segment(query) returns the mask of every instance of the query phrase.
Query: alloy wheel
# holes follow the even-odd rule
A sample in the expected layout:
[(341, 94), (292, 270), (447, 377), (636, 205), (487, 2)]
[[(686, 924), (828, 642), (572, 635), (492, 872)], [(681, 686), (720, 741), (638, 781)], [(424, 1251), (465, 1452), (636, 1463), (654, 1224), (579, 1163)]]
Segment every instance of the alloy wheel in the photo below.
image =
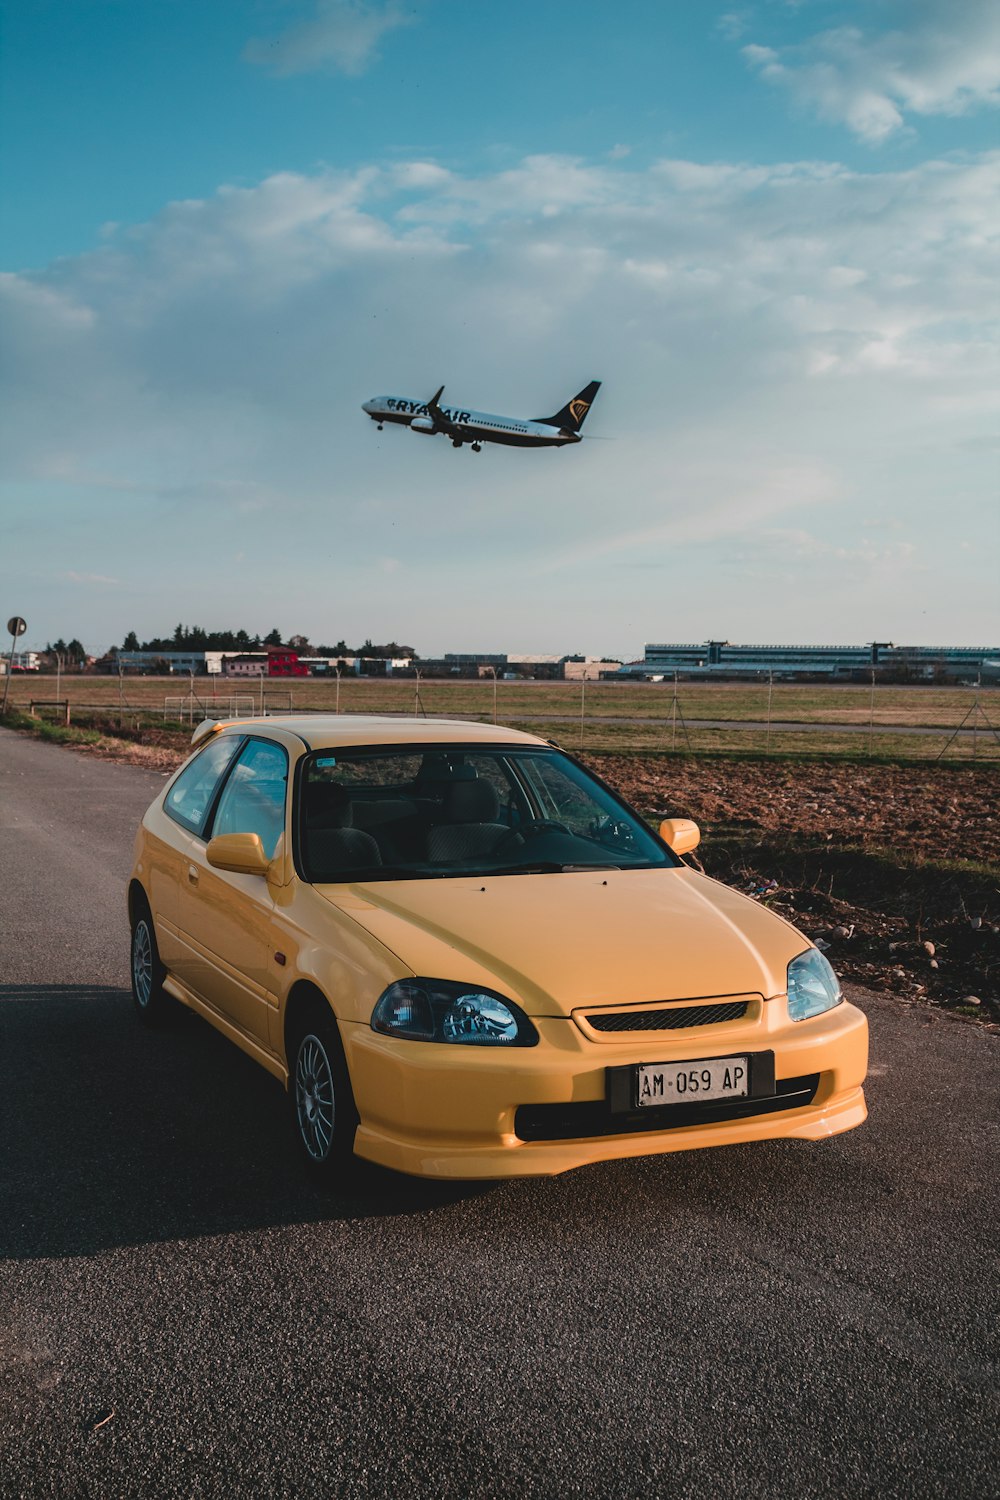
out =
[(153, 967), (152, 942), (146, 918), (140, 918), (136, 925), (133, 936), (132, 953), (132, 972), (136, 999), (141, 1007), (147, 1007), (151, 998), (153, 983)]
[(299, 1047), (295, 1078), (297, 1119), (302, 1140), (310, 1157), (317, 1162), (324, 1161), (328, 1155), (333, 1136), (335, 1112), (333, 1071), (326, 1051), (320, 1040), (314, 1034), (308, 1034)]

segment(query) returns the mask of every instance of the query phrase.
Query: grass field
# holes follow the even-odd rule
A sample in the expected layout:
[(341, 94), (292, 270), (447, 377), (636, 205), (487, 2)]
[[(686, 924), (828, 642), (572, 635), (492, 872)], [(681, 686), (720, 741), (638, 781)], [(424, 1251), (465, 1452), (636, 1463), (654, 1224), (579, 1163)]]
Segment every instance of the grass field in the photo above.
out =
[[(947, 751), (950, 757), (1000, 759), (1000, 688), (990, 687), (977, 692), (972, 688), (901, 687), (857, 686), (775, 684), (769, 695), (768, 684), (680, 683), (674, 712), (674, 684), (497, 682), (496, 720), (593, 751), (693, 750), (698, 753), (768, 753), (785, 756), (843, 755), (852, 758), (935, 758), (965, 718), (978, 732), (958, 738)], [(286, 685), (274, 680), (263, 683), (264, 700), (273, 712), (289, 709), (340, 712), (410, 714), (491, 720), (494, 715), (493, 679), (459, 682), (345, 678), (336, 679), (303, 679)], [(85, 722), (84, 706), (126, 715), (197, 721), (210, 709), (248, 714), (259, 704), (260, 686), (200, 677), (191, 685), (187, 678), (108, 678), (63, 674), (57, 695), (70, 703), (73, 722)], [(10, 707), (27, 709), (30, 701), (57, 698), (56, 677), (34, 676), (11, 679)], [(895, 735), (884, 731), (899, 727), (928, 730), (926, 734)], [(724, 720), (724, 727), (710, 728), (697, 720)]]

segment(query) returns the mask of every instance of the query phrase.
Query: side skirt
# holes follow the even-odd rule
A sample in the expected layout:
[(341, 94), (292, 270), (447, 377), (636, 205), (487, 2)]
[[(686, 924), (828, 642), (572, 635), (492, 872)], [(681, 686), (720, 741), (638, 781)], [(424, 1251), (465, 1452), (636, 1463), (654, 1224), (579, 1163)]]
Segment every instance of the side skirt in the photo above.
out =
[(210, 1024), (281, 1082), (286, 1089), (288, 1085), (288, 1071), (285, 1063), (263, 1047), (205, 1003), (172, 974), (168, 974), (163, 983), (164, 990), (174, 998), (201, 1016)]

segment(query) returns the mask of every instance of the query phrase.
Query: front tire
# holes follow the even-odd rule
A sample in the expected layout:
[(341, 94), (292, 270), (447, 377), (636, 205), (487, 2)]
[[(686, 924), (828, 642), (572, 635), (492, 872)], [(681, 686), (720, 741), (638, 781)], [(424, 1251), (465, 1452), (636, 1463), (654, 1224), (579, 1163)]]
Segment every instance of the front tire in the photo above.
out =
[(159, 957), (152, 915), (144, 901), (137, 905), (132, 924), (130, 962), (132, 995), (136, 1011), (142, 1024), (151, 1027), (161, 1025), (176, 1012), (176, 1002), (162, 989), (166, 971)]
[(301, 1155), (310, 1174), (327, 1187), (346, 1187), (352, 1185), (359, 1175), (360, 1165), (353, 1152), (354, 1140), (359, 1121), (342, 1046), (335, 1018), (326, 1006), (316, 1005), (296, 1030), (291, 1051), (289, 1093), (293, 1126)]

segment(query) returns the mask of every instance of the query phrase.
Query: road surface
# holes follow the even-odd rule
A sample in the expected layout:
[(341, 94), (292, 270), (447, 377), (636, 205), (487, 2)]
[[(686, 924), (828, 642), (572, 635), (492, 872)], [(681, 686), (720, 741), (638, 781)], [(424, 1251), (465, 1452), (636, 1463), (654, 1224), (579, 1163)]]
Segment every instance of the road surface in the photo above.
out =
[(380, 1176), (368, 1198), (325, 1197), (301, 1177), (278, 1085), (192, 1015), (163, 1035), (141, 1030), (128, 1000), (124, 892), (134, 824), (163, 777), (0, 732), (0, 1053), (4, 1068), (0, 1189), (0, 1495), (7, 1496), (373, 1496), (650, 1497), (1000, 1496), (998, 1039), (964, 1022), (855, 990), (873, 1025), (869, 1125), (818, 1147), (776, 1143), (599, 1166), (550, 1180), (445, 1187)]

